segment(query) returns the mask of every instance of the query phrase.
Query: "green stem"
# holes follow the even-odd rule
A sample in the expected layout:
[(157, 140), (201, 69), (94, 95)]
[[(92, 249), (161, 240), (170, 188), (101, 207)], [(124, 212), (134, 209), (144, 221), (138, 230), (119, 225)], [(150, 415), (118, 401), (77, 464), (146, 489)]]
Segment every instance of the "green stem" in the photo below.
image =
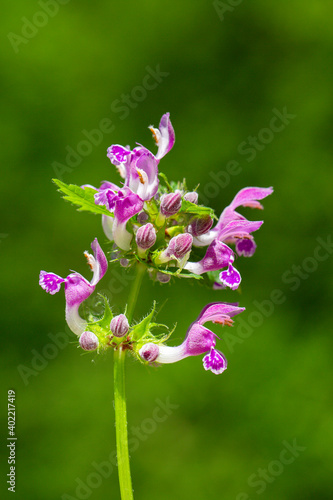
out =
[(146, 266), (139, 262), (137, 265), (137, 273), (130, 293), (128, 301), (128, 306), (126, 314), (129, 324), (131, 324), (133, 317), (134, 310), (136, 305), (139, 292), (144, 274), (146, 270)]
[(127, 417), (125, 393), (125, 371), (124, 369), (126, 352), (120, 348), (114, 351), (114, 390), (115, 412), (116, 433), (117, 449), (117, 455), (119, 482), (121, 495), (121, 500), (133, 500), (133, 495), (129, 460), (128, 445), (127, 422)]
[[(125, 390), (125, 358), (126, 352), (120, 346), (114, 353), (114, 390), (115, 414), (118, 471), (121, 497), (122, 500), (133, 500), (133, 494), (130, 469), (128, 446), (127, 417)], [(145, 270), (145, 266), (139, 263), (137, 267), (137, 272), (129, 298), (128, 304), (127, 315), (129, 323), (131, 323), (140, 288)]]

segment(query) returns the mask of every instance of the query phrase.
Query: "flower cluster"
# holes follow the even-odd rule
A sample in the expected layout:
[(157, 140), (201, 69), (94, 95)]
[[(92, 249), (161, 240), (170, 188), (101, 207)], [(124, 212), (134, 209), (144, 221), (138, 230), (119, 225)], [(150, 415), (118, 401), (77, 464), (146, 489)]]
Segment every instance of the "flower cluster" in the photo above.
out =
[[(102, 215), (102, 226), (107, 239), (112, 242), (113, 257), (126, 267), (144, 266), (153, 280), (166, 284), (173, 277), (180, 278), (184, 277), (199, 279), (215, 289), (237, 289), (241, 281), (240, 274), (234, 265), (236, 258), (242, 256), (251, 257), (257, 248), (252, 234), (261, 227), (264, 221), (249, 221), (236, 210), (241, 207), (263, 208), (260, 201), (272, 193), (272, 188), (249, 187), (241, 190), (217, 219), (211, 208), (200, 205), (197, 192), (188, 189), (185, 181), (176, 183), (169, 182), (165, 175), (159, 172), (159, 162), (172, 148), (175, 142), (175, 136), (168, 112), (162, 117), (158, 128), (150, 127), (157, 145), (157, 154), (153, 153), (140, 144), (133, 149), (114, 144), (107, 149), (107, 156), (117, 169), (121, 178), (120, 186), (105, 180), (98, 189), (88, 184), (78, 187), (56, 182), (67, 199), (85, 209)], [(209, 321), (231, 326), (233, 316), (244, 310), (236, 305), (217, 302), (206, 306), (197, 319), (190, 327), (183, 343), (177, 347), (169, 347), (164, 343), (168, 336), (156, 337), (151, 331), (154, 326), (152, 313), (140, 323), (130, 326), (124, 313), (114, 317), (106, 300), (103, 318), (97, 318), (90, 314), (86, 320), (79, 315), (79, 307), (93, 292), (98, 281), (104, 276), (108, 266), (107, 259), (96, 238), (92, 244), (94, 256), (84, 252), (93, 271), (93, 279), (89, 282), (78, 273), (71, 273), (66, 279), (44, 271), (40, 272), (40, 285), (51, 294), (56, 293), (64, 282), (66, 303), (66, 320), (72, 331), (80, 337), (79, 342), (83, 350), (93, 350), (126, 348), (141, 360), (151, 363), (170, 363), (192, 355), (204, 354), (204, 369), (221, 374), (226, 368), (226, 361), (222, 353), (215, 349), (216, 335), (202, 325)]]

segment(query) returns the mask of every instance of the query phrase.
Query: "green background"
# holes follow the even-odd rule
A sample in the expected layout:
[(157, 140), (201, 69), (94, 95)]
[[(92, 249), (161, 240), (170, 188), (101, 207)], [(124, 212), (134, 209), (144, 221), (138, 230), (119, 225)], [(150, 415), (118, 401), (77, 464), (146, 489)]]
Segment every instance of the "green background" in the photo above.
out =
[[(70, 268), (90, 277), (82, 253), (96, 236), (105, 245), (99, 217), (79, 212), (61, 199), (50, 179), (56, 175), (54, 161), (66, 166), (63, 182), (96, 185), (106, 179), (117, 182), (117, 173), (106, 157), (106, 148), (113, 143), (134, 146), (136, 141), (155, 151), (147, 125), (157, 125), (162, 114), (169, 110), (176, 134), (175, 148), (160, 162), (160, 169), (175, 180), (186, 177), (189, 187), (197, 186), (218, 214), (243, 186), (274, 186), (275, 194), (264, 201), (264, 214), (246, 208), (241, 212), (250, 219), (264, 217), (265, 224), (255, 237), (259, 248), (252, 259), (241, 259), (236, 263), (243, 276), (242, 292), (214, 292), (184, 281), (156, 287), (146, 278), (136, 312), (137, 321), (147, 313), (154, 298), (162, 307), (158, 320), (171, 326), (177, 322), (173, 343), (181, 342), (188, 327), (206, 303), (217, 300), (238, 302), (247, 308), (231, 330), (216, 328), (223, 338), (219, 345), (229, 360), (229, 369), (220, 377), (203, 370), (200, 356), (157, 368), (146, 368), (130, 359), (127, 365), (127, 388), (130, 435), (134, 426), (145, 429), (132, 452), (132, 473), (136, 499), (223, 499), (234, 500), (329, 499), (333, 498), (332, 471), (332, 247), (321, 244), (332, 238), (333, 29), (332, 24), (333, 7), (326, 1), (295, 0), (230, 2), (226, 13), (206, 0), (155, 2), (141, 0), (122, 2), (72, 0), (44, 17), (39, 3), (19, 0), (5, 5), (0, 19), (2, 35), (1, 53), (2, 220), (0, 229), (2, 333), (1, 355), (3, 435), (6, 439), (6, 389), (16, 390), (17, 420), (17, 498), (39, 500), (68, 498), (119, 499), (116, 471), (99, 482), (93, 463), (107, 462), (115, 447), (112, 383), (112, 356), (81, 355), (74, 335), (65, 337), (65, 347), (57, 347), (48, 335), (63, 336), (65, 331), (63, 292), (51, 297), (37, 285), (40, 268), (65, 276)], [(123, 310), (131, 281), (115, 266), (99, 285), (99, 290), (108, 289), (116, 314)], [(86, 138), (83, 131), (95, 130), (105, 117), (112, 121), (113, 132), (104, 133), (73, 169), (66, 165), (67, 147), (77, 150)], [(165, 74), (154, 90), (139, 90), (149, 70), (159, 67)], [(296, 115), (278, 132), (267, 132), (275, 111)], [(158, 400), (176, 405), (163, 422), (151, 421)], [(245, 151), (249, 136), (261, 137), (253, 154)], [(230, 161), (237, 162), (239, 174), (224, 177)], [(6, 495), (7, 451), (3, 444), (4, 464), (2, 488)], [(79, 479), (85, 483), (97, 481), (91, 489), (76, 491)], [(301, 447), (294, 455), (284, 451), (287, 443)], [(119, 106), (124, 94), (130, 94), (130, 104)], [(32, 371), (21, 377), (17, 366)], [(291, 460), (289, 464), (280, 463), (281, 455)], [(220, 185), (213, 181), (214, 172), (221, 180)], [(27, 28), (27, 20), (40, 26)], [(268, 474), (260, 485), (259, 474)]]

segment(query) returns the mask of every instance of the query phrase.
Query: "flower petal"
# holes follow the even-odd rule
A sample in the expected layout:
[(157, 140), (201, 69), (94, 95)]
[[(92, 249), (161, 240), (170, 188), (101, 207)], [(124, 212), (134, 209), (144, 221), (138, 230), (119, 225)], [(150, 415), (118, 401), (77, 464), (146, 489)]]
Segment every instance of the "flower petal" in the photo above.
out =
[(113, 241), (114, 240), (113, 235), (113, 227), (114, 217), (108, 216), (103, 214), (102, 217), (102, 226), (105, 234), (107, 238), (111, 241)]
[(250, 257), (254, 254), (255, 251), (257, 246), (253, 239), (251, 238), (244, 238), (236, 241), (236, 246), (235, 244), (236, 251), (239, 256)]
[(71, 273), (66, 279), (65, 288), (66, 310), (66, 320), (70, 329), (77, 335), (81, 335), (86, 330), (87, 322), (80, 317), (79, 312), (79, 305), (93, 293), (95, 286), (91, 285), (87, 280), (78, 273)]
[(232, 266), (233, 265), (229, 263), (228, 270), (224, 271), (221, 272), (219, 276), (220, 281), (226, 286), (227, 286), (233, 290), (237, 289), (241, 281), (241, 276), (237, 269)]
[(230, 208), (234, 209), (240, 206), (263, 209), (263, 206), (257, 201), (263, 199), (273, 193), (273, 187), (265, 188), (251, 187), (247, 187), (238, 192), (231, 203)]
[(186, 356), (193, 356), (202, 354), (208, 351), (212, 348), (215, 347), (217, 335), (195, 321), (191, 326), (188, 331), (184, 342), (186, 347), (185, 354), (186, 352)]
[(238, 303), (231, 303), (215, 302), (207, 305), (201, 312), (199, 316), (196, 321), (197, 322), (202, 325), (207, 322), (211, 321), (211, 322), (230, 326), (234, 322), (230, 319), (234, 316), (244, 311), (246, 309), (243, 307), (238, 307)]
[(224, 241), (227, 239), (248, 237), (251, 233), (259, 229), (262, 225), (264, 221), (250, 221), (246, 220), (236, 220), (229, 222), (225, 225), (223, 229), (219, 230), (217, 236), (216, 236), (219, 240)]
[(144, 202), (140, 197), (129, 189), (125, 188), (118, 192), (118, 197), (116, 201), (114, 212), (115, 217), (119, 223), (125, 223), (132, 217), (138, 213), (143, 209)]
[(112, 229), (113, 239), (116, 245), (121, 249), (126, 251), (130, 250), (130, 246), (133, 236), (126, 228), (126, 221), (124, 222), (120, 222), (116, 217), (114, 220)]
[(39, 277), (39, 285), (48, 293), (52, 294), (52, 295), (60, 291), (61, 285), (65, 280), (59, 276), (53, 273), (48, 273), (44, 271), (41, 271)]
[(107, 150), (107, 156), (110, 160), (112, 164), (118, 167), (118, 166), (123, 164), (127, 162), (128, 157), (131, 153), (130, 149), (124, 147), (120, 145), (111, 145)]
[(141, 199), (146, 201), (152, 199), (155, 195), (158, 189), (159, 184), (158, 173), (158, 163), (152, 152), (141, 146), (134, 149), (129, 170), (129, 174), (126, 178), (125, 186), (129, 187), (132, 191), (138, 195)]
[(91, 247), (94, 253), (94, 261), (92, 265), (92, 269), (94, 274), (91, 281), (91, 285), (96, 285), (105, 274), (107, 270), (108, 266), (107, 258), (106, 257), (98, 242), (96, 237), (92, 243), (91, 242)]
[(157, 129), (152, 126), (149, 127), (152, 132), (159, 150), (155, 156), (158, 160), (165, 156), (172, 148), (175, 142), (175, 135), (173, 127), (170, 120), (170, 113), (165, 113), (160, 120), (159, 129)]
[(209, 271), (219, 270), (225, 267), (234, 260), (234, 254), (232, 250), (225, 244), (217, 239), (215, 239), (209, 246), (207, 250), (205, 255), (201, 261), (195, 262), (188, 262), (184, 268), (189, 271), (199, 275)]
[(224, 355), (219, 351), (213, 348), (209, 353), (204, 356), (203, 361), (204, 369), (212, 371), (212, 373), (216, 374), (220, 374), (227, 369), (227, 361)]

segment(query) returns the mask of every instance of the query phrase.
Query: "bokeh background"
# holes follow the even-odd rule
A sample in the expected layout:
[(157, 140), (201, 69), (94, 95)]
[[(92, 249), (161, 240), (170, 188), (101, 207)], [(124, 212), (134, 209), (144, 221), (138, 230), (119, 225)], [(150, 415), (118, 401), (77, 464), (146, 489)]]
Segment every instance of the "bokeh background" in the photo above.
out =
[[(232, 330), (216, 330), (223, 338), (219, 345), (229, 360), (229, 368), (221, 377), (203, 371), (200, 357), (158, 368), (146, 368), (131, 360), (127, 364), (127, 388), (130, 436), (140, 433), (132, 448), (132, 469), (135, 498), (144, 500), (185, 499), (272, 500), (331, 499), (333, 495), (332, 474), (332, 248), (333, 6), (324, 0), (230, 1), (215, 3), (202, 0), (158, 2), (130, 0), (126, 2), (53, 1), (27, 2), (20, 0), (4, 5), (1, 17), (1, 121), (2, 153), (1, 200), (3, 204), (0, 230), (2, 334), (1, 355), (3, 434), (6, 438), (6, 390), (16, 390), (17, 418), (17, 498), (38, 500), (119, 498), (117, 474), (104, 464), (104, 479), (96, 470), (102, 462), (109, 462), (115, 448), (112, 384), (112, 357), (83, 356), (65, 328), (63, 292), (50, 297), (37, 286), (40, 268), (66, 276), (69, 268), (90, 276), (82, 253), (96, 236), (105, 244), (99, 217), (79, 212), (61, 199), (50, 179), (57, 177), (68, 183), (99, 185), (102, 179), (117, 181), (117, 173), (106, 157), (106, 148), (114, 143), (135, 145), (135, 141), (155, 150), (147, 125), (157, 125), (162, 114), (169, 110), (176, 133), (176, 145), (159, 165), (171, 180), (186, 177), (190, 187), (197, 187), (218, 214), (242, 186), (274, 186), (276, 192), (264, 202), (264, 214), (244, 208), (243, 214), (252, 219), (264, 217), (265, 223), (257, 235), (258, 250), (252, 259), (240, 259), (237, 266), (243, 275), (242, 292), (214, 292), (179, 280), (170, 286), (155, 286), (145, 280), (135, 318), (144, 317), (155, 298), (161, 309), (158, 320), (171, 326), (178, 322), (172, 341), (178, 343), (203, 306), (211, 300), (239, 301), (247, 309)], [(107, 289), (117, 314), (123, 310), (131, 279), (116, 266), (98, 289)], [(157, 406), (172, 403), (163, 423), (155, 420)], [(7, 451), (2, 445), (5, 464), (1, 487), (6, 495)], [(271, 121), (277, 113), (284, 113), (283, 121)]]

